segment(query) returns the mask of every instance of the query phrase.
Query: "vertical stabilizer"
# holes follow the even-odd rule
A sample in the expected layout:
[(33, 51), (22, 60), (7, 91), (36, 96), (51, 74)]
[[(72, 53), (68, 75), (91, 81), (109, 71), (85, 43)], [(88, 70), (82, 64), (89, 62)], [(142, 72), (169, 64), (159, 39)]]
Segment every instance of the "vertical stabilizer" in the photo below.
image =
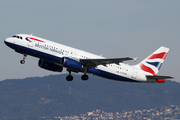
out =
[(141, 68), (139, 69), (143, 70), (146, 74), (147, 75), (151, 75), (156, 76), (158, 73), (162, 65), (162, 64), (164, 61), (166, 57), (169, 50), (170, 49), (165, 47), (161, 47), (154, 52), (141, 62), (137, 65)]

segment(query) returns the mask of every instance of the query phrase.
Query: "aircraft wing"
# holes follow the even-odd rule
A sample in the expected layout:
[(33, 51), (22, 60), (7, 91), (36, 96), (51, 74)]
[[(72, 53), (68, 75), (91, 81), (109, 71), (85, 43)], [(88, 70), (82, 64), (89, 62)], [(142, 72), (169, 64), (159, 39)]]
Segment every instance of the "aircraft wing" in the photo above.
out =
[(107, 64), (113, 64), (111, 63), (119, 64), (121, 62), (130, 60), (134, 60), (137, 58), (131, 58), (127, 57), (125, 58), (117, 58), (105, 59), (107, 58), (103, 59), (80, 59), (80, 62), (85, 66), (89, 68), (91, 68), (95, 67), (99, 65), (104, 65), (105, 66)]
[(147, 79), (175, 79), (173, 77), (169, 76), (147, 76), (146, 75)]

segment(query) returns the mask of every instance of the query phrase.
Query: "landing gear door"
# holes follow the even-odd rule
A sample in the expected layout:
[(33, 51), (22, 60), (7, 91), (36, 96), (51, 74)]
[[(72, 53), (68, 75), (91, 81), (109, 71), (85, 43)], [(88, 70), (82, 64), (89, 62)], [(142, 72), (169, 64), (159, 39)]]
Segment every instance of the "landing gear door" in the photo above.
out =
[(137, 68), (133, 68), (133, 72), (132, 77), (134, 79), (136, 79), (138, 74), (138, 69)]

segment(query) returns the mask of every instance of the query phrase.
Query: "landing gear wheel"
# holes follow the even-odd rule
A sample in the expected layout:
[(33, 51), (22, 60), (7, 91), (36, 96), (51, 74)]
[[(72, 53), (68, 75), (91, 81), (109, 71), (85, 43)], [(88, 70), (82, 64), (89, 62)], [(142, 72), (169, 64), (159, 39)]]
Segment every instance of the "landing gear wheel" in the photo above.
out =
[(73, 76), (69, 75), (66, 77), (67, 82), (68, 81), (72, 81), (73, 80)]
[(24, 54), (23, 58), (24, 59), (19, 62), (22, 64), (26, 63), (25, 62), (25, 60), (27, 56), (27, 54)]
[(67, 70), (69, 73), (69, 74), (66, 78), (67, 81), (72, 81), (73, 80), (73, 76), (71, 76), (71, 71), (67, 69)]
[(85, 81), (88, 80), (89, 76), (88, 78), (88, 75), (84, 74), (86, 75), (82, 75), (81, 78), (81, 79)]
[(20, 63), (23, 64), (25, 63), (25, 60), (21, 60)]

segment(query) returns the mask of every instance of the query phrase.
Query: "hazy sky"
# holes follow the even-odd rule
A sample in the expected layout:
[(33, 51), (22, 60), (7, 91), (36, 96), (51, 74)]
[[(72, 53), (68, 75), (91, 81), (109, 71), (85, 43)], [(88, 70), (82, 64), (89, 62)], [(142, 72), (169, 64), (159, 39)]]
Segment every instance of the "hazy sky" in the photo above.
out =
[(124, 0), (88, 0), (90, 1), (80, 0), (71, 1), (65, 0), (33, 0), (29, 1), (25, 0), (0, 0), (0, 36), (1, 40), (0, 49), (1, 60), (0, 65), (0, 80), (15, 78), (22, 78), (34, 76), (43, 76), (55, 73), (53, 72), (49, 72), (38, 67), (38, 59), (28, 56), (24, 65), (21, 65), (19, 61), (21, 60), (23, 56), (15, 52), (4, 44), (4, 39), (18, 33), (33, 34), (37, 36), (80, 49), (110, 58), (133, 57), (138, 57), (137, 62), (125, 62), (133, 65), (138, 63), (161, 46), (169, 47), (170, 50), (162, 67), (158, 75), (170, 75), (176, 78), (174, 79), (180, 82), (179, 75), (180, 47), (179, 49), (180, 41), (180, 0), (141, 0), (137, 1), (131, 0), (126, 1)]

